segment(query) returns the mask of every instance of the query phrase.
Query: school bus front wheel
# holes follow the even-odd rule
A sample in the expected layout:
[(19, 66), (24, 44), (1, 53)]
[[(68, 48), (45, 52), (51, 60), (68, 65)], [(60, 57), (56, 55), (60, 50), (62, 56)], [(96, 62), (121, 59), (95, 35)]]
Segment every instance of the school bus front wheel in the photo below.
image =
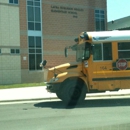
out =
[(87, 91), (85, 84), (84, 86), (84, 82), (80, 80), (72, 80), (68, 82), (67, 82), (63, 85), (61, 90), (59, 91), (62, 93), (57, 93), (58, 97), (66, 103), (69, 104), (73, 104), (81, 102), (85, 99), (86, 95), (86, 89)]
[(56, 94), (58, 98), (62, 100), (62, 91), (58, 90), (57, 92), (56, 90)]

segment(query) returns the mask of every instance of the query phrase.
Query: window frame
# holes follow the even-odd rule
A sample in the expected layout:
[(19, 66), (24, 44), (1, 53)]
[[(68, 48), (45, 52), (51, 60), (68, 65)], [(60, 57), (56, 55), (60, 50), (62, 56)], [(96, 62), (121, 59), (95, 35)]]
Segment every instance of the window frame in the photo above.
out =
[[(29, 53), (28, 52), (29, 58), (29, 71), (35, 71), (42, 70), (42, 69), (39, 65), (42, 60), (42, 37), (40, 36), (28, 36), (28, 51)], [(31, 62), (30, 56), (31, 56), (34, 55), (34, 61), (35, 61), (34, 65), (34, 69), (32, 68), (31, 67), (30, 61)], [(30, 42), (29, 39), (32, 37), (34, 40), (34, 46), (30, 46)], [(41, 42), (40, 40), (41, 44), (40, 42), (41, 46), (40, 47), (36, 45), (37, 43), (37, 38), (40, 38)], [(37, 57), (39, 55), (41, 56), (41, 60), (38, 64), (37, 62), (37, 60), (38, 62)], [(37, 50), (41, 50), (41, 52), (37, 52)], [(34, 52), (31, 52), (31, 50), (34, 50)], [(37, 67), (38, 66), (40, 67)]]
[[(82, 57), (85, 55), (83, 54), (85, 49), (85, 44), (81, 44), (77, 46), (77, 51), (76, 51), (76, 60), (77, 62), (82, 61)], [(81, 54), (82, 51), (82, 54)], [(84, 47), (84, 49), (83, 48)], [(82, 56), (81, 56), (82, 55)]]
[[(20, 53), (20, 49), (16, 49), (12, 48), (10, 49), (10, 53), (12, 55), (19, 55)], [(14, 53), (11, 52), (12, 51), (14, 51)], [(19, 53), (16, 52), (19, 51)]]
[[(41, 14), (42, 16), (41, 11), (41, 0), (38, 1), (34, 0), (27, 0), (27, 19), (28, 30), (31, 31), (42, 31), (42, 17)], [(33, 17), (33, 19), (31, 20), (29, 20), (29, 15), (30, 17), (29, 12), (29, 7), (32, 7), (33, 11), (32, 13)], [(39, 21), (36, 20), (36, 15), (37, 17), (36, 12), (36, 8), (39, 8), (39, 14), (40, 12), (39, 17)], [(32, 6), (31, 4), (29, 5), (28, 3), (30, 2), (32, 2)], [(35, 5), (34, 3), (39, 3), (39, 5)]]
[[(102, 56), (101, 60), (94, 60), (94, 53), (93, 56), (93, 61), (95, 62), (99, 61), (103, 61), (103, 44), (101, 43), (100, 43), (96, 44), (97, 45), (101, 45), (101, 58)], [(93, 44), (94, 46), (95, 47), (95, 44)]]
[[(105, 10), (101, 9), (95, 9), (94, 13), (95, 23), (95, 30), (98, 31), (105, 31), (106, 29), (106, 24), (105, 19), (106, 15), (105, 14)], [(97, 29), (97, 20), (99, 20), (99, 29)], [(104, 22), (104, 27), (102, 27), (102, 19)], [(101, 14), (101, 12), (102, 12), (102, 13)], [(103, 28), (103, 29), (102, 30), (102, 28)]]
[(120, 51), (119, 46), (119, 44), (122, 43), (129, 43), (130, 45), (130, 42), (119, 42), (117, 43), (118, 49), (118, 59), (130, 59), (130, 58), (124, 58), (126, 57), (120, 58), (119, 56), (119, 52), (128, 52), (129, 51), (130, 53), (130, 48), (128, 49), (121, 49)]
[[(13, 0), (12, 0), (14, 2), (11, 2), (11, 0), (10, 0), (9, 0), (9, 4), (18, 5), (19, 5), (19, 0)], [(16, 1), (18, 2), (16, 3), (15, 1)]]
[[(94, 60), (94, 53), (93, 56), (93, 62), (98, 62), (111, 61), (113, 60), (112, 51), (112, 42), (109, 42), (105, 43), (100, 43), (96, 44), (97, 46), (98, 44), (101, 45), (101, 58), (102, 56), (101, 60)], [(104, 46), (102, 45), (106, 44), (110, 43), (111, 43), (111, 59), (109, 60), (105, 60), (104, 57)], [(92, 44), (94, 45), (96, 45), (94, 44)]]
[[(42, 31), (42, 0), (26, 0), (27, 17), (27, 24), (28, 28), (27, 26), (28, 34), (28, 57), (32, 54), (36, 55), (35, 56), (40, 54), (41, 60), (37, 65), (35, 65), (34, 69), (32, 68), (31, 70), (30, 66), (31, 68), (31, 58), (30, 61), (28, 59), (28, 65), (29, 71), (42, 71), (42, 68), (39, 68), (39, 63), (42, 61), (43, 57), (43, 42), (42, 38), (43, 40)], [(40, 49), (41, 48), (40, 52), (38, 49), (39, 49), (38, 47), (37, 50), (32, 46), (33, 47), (29, 47), (29, 37), (32, 37), (30, 36), (35, 37), (41, 37), (41, 42)], [(34, 11), (35, 7), (38, 7), (40, 12), (39, 11), (38, 14), (40, 13), (40, 21), (38, 21), (40, 22), (36, 21), (34, 14), (35, 16), (35, 12), (33, 12), (33, 16), (31, 16), (35, 19), (29, 20), (28, 14), (29, 15), (28, 7), (32, 7)], [(38, 27), (39, 26), (35, 26), (35, 22), (36, 23), (40, 23), (40, 29), (34, 29)], [(33, 29), (30, 29), (29, 26), (29, 22), (33, 24)], [(32, 49), (32, 53), (29, 53), (29, 48), (31, 52), (31, 48)], [(38, 4), (34, 5), (34, 2)]]
[[(87, 42), (85, 43), (77, 45), (77, 50), (76, 50), (76, 60), (78, 62), (83, 60), (88, 60), (90, 58), (90, 51), (91, 51), (90, 48), (91, 48), (91, 44)], [(87, 52), (87, 48), (89, 53), (88, 54), (89, 54), (87, 58), (86, 52)], [(81, 54), (82, 51), (82, 54)], [(80, 55), (77, 55), (80, 54)], [(79, 49), (80, 48), (80, 50)], [(80, 51), (80, 50), (82, 50)], [(79, 57), (78, 57), (79, 56)]]

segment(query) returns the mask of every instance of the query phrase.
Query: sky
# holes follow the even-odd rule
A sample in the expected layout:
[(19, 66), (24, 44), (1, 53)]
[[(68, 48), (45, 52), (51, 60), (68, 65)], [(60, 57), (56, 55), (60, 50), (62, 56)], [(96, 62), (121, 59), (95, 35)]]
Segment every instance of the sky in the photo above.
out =
[(114, 20), (122, 18), (128, 16), (130, 16), (130, 0), (107, 0), (107, 12), (108, 22)]

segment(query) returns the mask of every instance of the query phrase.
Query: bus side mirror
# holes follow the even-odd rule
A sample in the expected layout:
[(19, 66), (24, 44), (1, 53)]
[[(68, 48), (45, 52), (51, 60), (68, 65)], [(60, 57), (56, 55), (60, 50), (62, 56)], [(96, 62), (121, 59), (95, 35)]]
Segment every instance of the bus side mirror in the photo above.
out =
[(40, 63), (40, 67), (44, 67), (46, 65), (47, 61), (45, 60)]
[(66, 46), (64, 50), (65, 54), (65, 57), (68, 57), (68, 50)]

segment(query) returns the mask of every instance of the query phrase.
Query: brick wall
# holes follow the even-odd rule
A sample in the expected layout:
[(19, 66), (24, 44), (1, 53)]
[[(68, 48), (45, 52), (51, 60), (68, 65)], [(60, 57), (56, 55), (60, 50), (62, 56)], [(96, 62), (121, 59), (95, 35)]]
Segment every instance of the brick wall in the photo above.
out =
[[(69, 57), (68, 60), (64, 57), (64, 47), (68, 45), (72, 45), (75, 44), (74, 39), (74, 38), (78, 37), (78, 34), (83, 31), (91, 31), (95, 30), (94, 11), (95, 8), (99, 8), (106, 9), (106, 0), (102, 1), (103, 0), (80, 0), (82, 1), (77, 0), (73, 1), (67, 0), (68, 1), (60, 0), (42, 0), (42, 16), (43, 42), (43, 59), (50, 60), (49, 61), (48, 66), (51, 66), (53, 62), (52, 61), (56, 55), (58, 58), (60, 56), (62, 60), (60, 62), (59, 58), (56, 60), (55, 58), (55, 65), (66, 62), (70, 61)], [(22, 63), (21, 69), (28, 69), (28, 51), (27, 46), (28, 48), (27, 37), (27, 18), (26, 13), (27, 15), (26, 5), (26, 1), (20, 0), (19, 0), (20, 10), (19, 8), (20, 16), (20, 28), (21, 32), (20, 39), (21, 43), (20, 46), (22, 54), (21, 57), (21, 65)], [(66, 11), (66, 13), (62, 13), (54, 12), (52, 11), (57, 10)], [(24, 60), (23, 62), (23, 56), (25, 57), (26, 55), (27, 59), (26, 61)], [(70, 9), (64, 9), (64, 7), (67, 8), (72, 8), (72, 10)], [(48, 59), (46, 59), (46, 57), (51, 57)], [(70, 14), (72, 13), (77, 13), (75, 14)], [(51, 52), (50, 53), (50, 54), (47, 53)], [(76, 58), (72, 59), (75, 60), (75, 59)]]
[(64, 53), (64, 48), (67, 46), (72, 45), (74, 44), (74, 40), (72, 39), (71, 41), (61, 40), (52, 40), (46, 39), (48, 40), (44, 40), (44, 45), (43, 43), (44, 47), (43, 46), (44, 50), (43, 48), (44, 59), (48, 60), (47, 61), (47, 67), (51, 67), (54, 66), (68, 62), (76, 61), (75, 60), (75, 55), (74, 57), (75, 52), (74, 51), (70, 51), (68, 50), (69, 55), (68, 58), (65, 58)]
[(19, 6), (20, 20), (20, 30), (27, 30), (27, 23), (26, 25), (27, 21), (26, 16), (27, 18), (26, 14), (27, 10), (26, 9), (26, 0), (19, 0), (19, 4), (20, 8)]
[[(79, 33), (83, 31), (91, 31), (95, 30), (94, 12), (95, 8), (99, 9), (103, 9), (106, 10), (106, 0), (65, 0), (42, 0), (42, 21), (43, 41), (43, 59), (47, 59), (47, 67), (51, 67), (68, 62), (76, 61), (75, 60), (75, 52), (69, 51), (69, 55), (67, 59), (64, 56), (64, 49), (66, 46), (75, 44), (74, 39), (78, 37)], [(21, 59), (21, 77), (22, 82), (38, 82), (43, 81), (43, 71), (35, 71), (33, 72), (29, 71), (28, 51), (27, 20), (26, 0), (19, 0), (20, 25), (20, 39)]]
[[(19, 4), (20, 6), (19, 10), (20, 16), (20, 41), (21, 55), (21, 69), (28, 69), (28, 45), (27, 30), (27, 18), (26, 13), (27, 15), (26, 11), (27, 13), (26, 6), (26, 0), (19, 0)], [(26, 60), (24, 59), (26, 56)]]
[(61, 0), (42, 0), (42, 7), (43, 33), (43, 57), (48, 61), (47, 66), (50, 67), (61, 64), (66, 62), (75, 61), (75, 53), (70, 55), (67, 59), (64, 56), (64, 50), (65, 46), (75, 44), (74, 39), (75, 38), (83, 31), (94, 31), (95, 29), (95, 22), (94, 13), (95, 9), (104, 9), (106, 12), (106, 0), (65, 0), (67, 1)]

